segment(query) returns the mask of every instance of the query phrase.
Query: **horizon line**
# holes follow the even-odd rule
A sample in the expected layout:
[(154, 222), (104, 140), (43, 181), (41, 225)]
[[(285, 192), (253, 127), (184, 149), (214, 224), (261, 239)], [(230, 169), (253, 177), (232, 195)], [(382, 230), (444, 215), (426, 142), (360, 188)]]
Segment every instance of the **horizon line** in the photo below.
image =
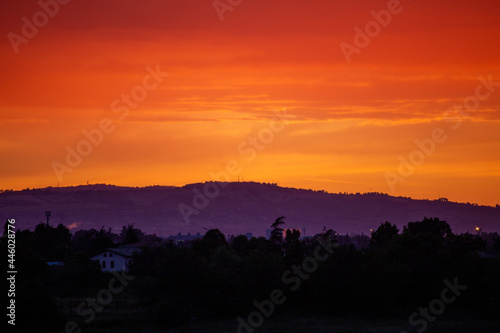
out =
[(500, 204), (492, 205), (481, 204), (470, 202), (465, 202), (451, 201), (444, 197), (440, 197), (435, 199), (423, 198), (415, 198), (407, 196), (398, 196), (389, 194), (385, 192), (372, 191), (368, 192), (330, 192), (324, 189), (316, 190), (312, 189), (282, 186), (277, 182), (245, 181), (237, 179), (239, 180), (220, 181), (212, 180), (189, 183), (182, 185), (162, 185), (158, 184), (150, 185), (136, 186), (101, 183), (91, 183), (75, 185), (38, 187), (19, 189), (0, 189), (0, 194), (18, 192), (51, 189), (58, 189), (82, 187), (103, 186), (132, 189), (143, 189), (155, 187), (174, 188), (181, 188), (193, 185), (209, 183), (253, 183), (261, 185), (269, 185), (287, 189), (319, 192), (325, 194), (350, 195), (359, 195), (374, 194), (387, 196), (395, 198), (400, 198), (418, 201), (439, 201), (445, 203), (464, 204), (473, 206), (484, 207), (499, 208)]

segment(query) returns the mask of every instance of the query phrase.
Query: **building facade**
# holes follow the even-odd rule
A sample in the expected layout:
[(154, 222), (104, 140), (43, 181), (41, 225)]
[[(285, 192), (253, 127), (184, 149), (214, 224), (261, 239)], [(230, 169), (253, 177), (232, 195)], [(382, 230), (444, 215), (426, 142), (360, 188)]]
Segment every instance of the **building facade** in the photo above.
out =
[(110, 248), (90, 258), (99, 262), (102, 270), (107, 272), (120, 271), (128, 271), (129, 265), (131, 261), (133, 253), (140, 251), (135, 247), (120, 247), (118, 248)]

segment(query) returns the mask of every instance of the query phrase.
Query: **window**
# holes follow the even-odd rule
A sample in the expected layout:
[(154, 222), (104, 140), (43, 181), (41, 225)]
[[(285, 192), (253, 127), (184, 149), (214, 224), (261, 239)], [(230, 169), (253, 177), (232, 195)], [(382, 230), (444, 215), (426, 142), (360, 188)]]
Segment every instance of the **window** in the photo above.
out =
[(102, 268), (106, 268), (106, 261), (102, 261)]
[(114, 261), (110, 261), (110, 268), (114, 268)]
[(103, 257), (107, 257), (107, 255), (108, 254), (104, 253)]
[(113, 257), (113, 253), (111, 253), (110, 252), (109, 257)]

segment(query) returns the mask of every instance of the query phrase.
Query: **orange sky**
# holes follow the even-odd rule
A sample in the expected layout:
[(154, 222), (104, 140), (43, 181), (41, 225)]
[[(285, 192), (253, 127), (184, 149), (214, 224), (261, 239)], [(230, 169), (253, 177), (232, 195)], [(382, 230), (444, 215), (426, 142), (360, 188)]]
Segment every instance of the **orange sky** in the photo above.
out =
[[(61, 5), (34, 36), (13, 47), (12, 33), (22, 37), (23, 17), (43, 19), (38, 2), (30, 1), (4, 3), (1, 13), (0, 72), (0, 188), (21, 188), (98, 183), (138, 186), (156, 184), (175, 185), (210, 180), (209, 173), (224, 171), (229, 161), (236, 161), (239, 167), (232, 179), (279, 182), (282, 186), (323, 189), (333, 192), (380, 192), (417, 198), (447, 197), (451, 200), (492, 205), (500, 203), (500, 84), (478, 88), (482, 98), (475, 97), (480, 76), (500, 83), (500, 4), (499, 0), (455, 1), (406, 0), (388, 5), (394, 1), (307, 0), (246, 0), (224, 13), (222, 22), (211, 0), (81, 1), (73, 0)], [(365, 25), (375, 19), (369, 12), (385, 10), (394, 8), (390, 23), (371, 33), (370, 42), (347, 60), (340, 46), (343, 42), (355, 46), (355, 26), (365, 30)], [(75, 149), (87, 139), (82, 132), (97, 129), (105, 118), (113, 127), (74, 168), (66, 164), (67, 148)], [(122, 95), (140, 91), (148, 68), (166, 73), (146, 96), (126, 113), (117, 110)], [(429, 140), (437, 127), (447, 136), (430, 155), (417, 154), (415, 140)], [(463, 104), (466, 99), (479, 102), (465, 117), (443, 116), (455, 104)], [(409, 176), (399, 173), (400, 156), (408, 160), (411, 154), (425, 157)], [(278, 131), (269, 130), (276, 110), (287, 110), (286, 125)], [(248, 136), (257, 137), (257, 147), (252, 149)], [(386, 179), (388, 174), (399, 179), (391, 186)], [(150, 77), (147, 82), (151, 87), (156, 81)]]

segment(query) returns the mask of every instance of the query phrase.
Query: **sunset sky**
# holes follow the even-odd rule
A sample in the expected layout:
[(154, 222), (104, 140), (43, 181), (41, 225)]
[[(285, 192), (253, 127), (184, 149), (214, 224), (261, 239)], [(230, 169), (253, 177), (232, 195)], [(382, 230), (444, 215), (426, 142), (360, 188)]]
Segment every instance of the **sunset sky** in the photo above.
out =
[[(211, 180), (210, 174), (223, 172), (231, 160), (239, 164), (231, 180), (278, 182), (281, 186), (322, 189), (332, 192), (383, 192), (391, 195), (435, 199), (443, 196), (455, 201), (492, 205), (500, 204), (500, 6), (499, 0), (456, 1), (446, 0), (381, 1), (369, 0), (242, 0), (220, 0), (231, 10), (215, 9), (213, 0), (118, 1), (74, 0), (54, 6), (55, 0), (46, 0), (53, 17), (42, 13), (39, 2), (7, 0), (2, 2), (0, 57), (0, 189), (11, 189), (101, 183), (132, 186), (175, 185)], [(391, 13), (390, 22), (370, 24), (369, 40), (361, 46), (355, 27), (365, 31), (366, 24), (375, 20), (371, 12)], [(401, 161), (424, 157), (410, 175), (399, 172)], [(75, 150), (92, 149), (71, 167), (67, 162), (68, 149)], [(415, 140), (428, 142), (429, 154), (419, 153)], [(346, 57), (340, 45), (357, 46), (357, 51)], [(466, 103), (471, 110), (460, 114), (450, 108)], [(429, 143), (436, 129), (441, 129), (440, 142)], [(34, 21), (39, 24), (37, 33), (23, 26)], [(103, 133), (95, 136), (93, 145), (82, 132)], [(129, 106), (120, 99), (127, 95), (141, 96), (140, 101), (130, 97)], [(387, 178), (398, 179), (391, 186)], [(149, 73), (158, 71), (157, 80)], [(251, 147), (254, 136), (258, 146)], [(101, 132), (103, 122), (108, 133)]]

